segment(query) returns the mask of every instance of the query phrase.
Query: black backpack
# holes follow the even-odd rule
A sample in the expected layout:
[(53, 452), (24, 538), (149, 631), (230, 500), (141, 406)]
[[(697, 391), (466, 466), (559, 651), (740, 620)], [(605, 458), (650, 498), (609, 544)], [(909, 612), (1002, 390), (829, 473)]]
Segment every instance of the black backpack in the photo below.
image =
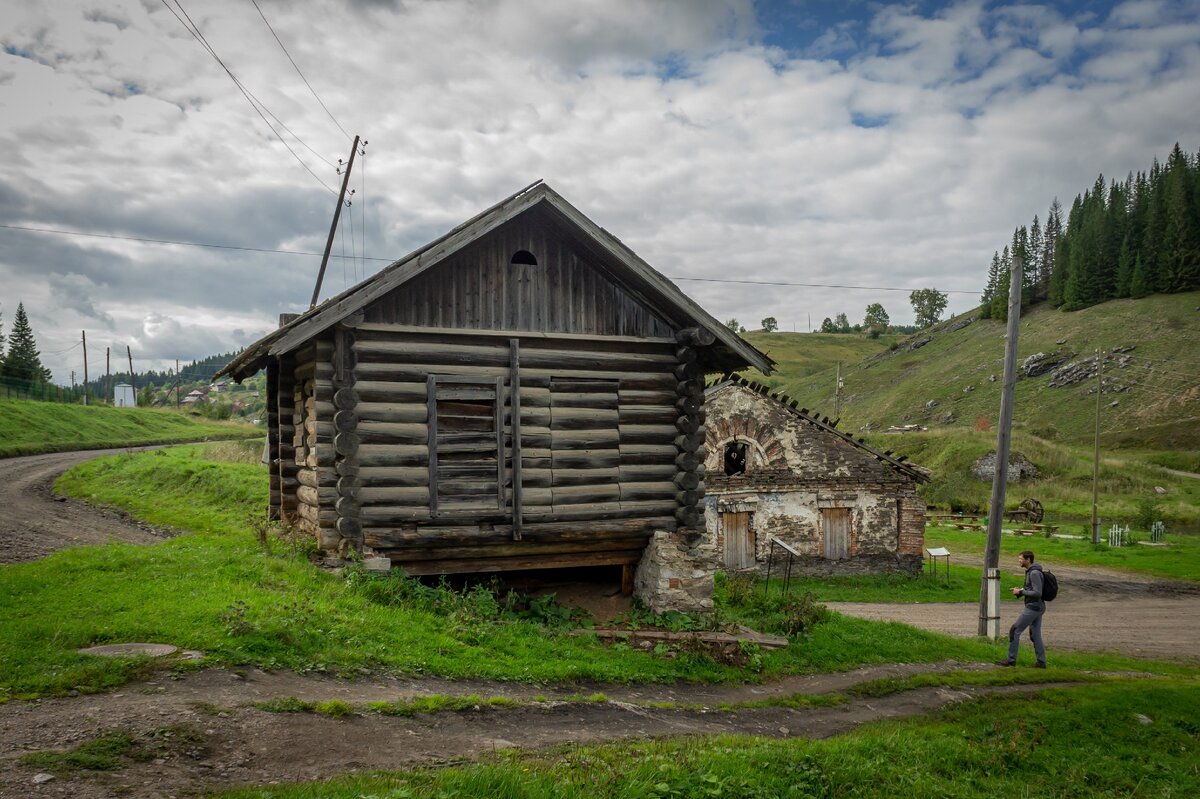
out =
[(1052, 601), (1056, 598), (1059, 588), (1057, 579), (1053, 573), (1043, 569), (1043, 584), (1042, 599), (1047, 602)]

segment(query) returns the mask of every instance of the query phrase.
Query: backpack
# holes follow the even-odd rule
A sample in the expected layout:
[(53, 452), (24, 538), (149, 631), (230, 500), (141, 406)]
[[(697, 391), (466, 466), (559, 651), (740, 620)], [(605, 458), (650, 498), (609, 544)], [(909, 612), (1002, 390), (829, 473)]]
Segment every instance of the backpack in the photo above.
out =
[(1059, 588), (1057, 579), (1053, 573), (1043, 569), (1043, 581), (1042, 600), (1048, 602), (1052, 601), (1056, 598)]

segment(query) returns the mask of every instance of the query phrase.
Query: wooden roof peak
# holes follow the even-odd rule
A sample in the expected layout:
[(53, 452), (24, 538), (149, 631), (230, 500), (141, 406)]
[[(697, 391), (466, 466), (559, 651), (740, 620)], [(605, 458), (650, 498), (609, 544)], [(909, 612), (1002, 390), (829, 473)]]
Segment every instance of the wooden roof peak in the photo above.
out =
[(216, 375), (230, 374), (239, 380), (258, 370), (269, 355), (279, 355), (293, 350), (312, 337), (360, 311), (366, 306), (417, 276), (503, 224), (532, 208), (544, 204), (555, 212), (557, 217), (591, 241), (624, 273), (622, 277), (637, 285), (638, 289), (663, 308), (677, 321), (684, 321), (711, 334), (717, 346), (725, 350), (732, 360), (768, 374), (774, 370), (775, 362), (716, 319), (613, 235), (590, 220), (543, 181), (538, 180), (452, 229), (444, 235), (387, 266), (374, 275), (296, 317), (248, 347)]

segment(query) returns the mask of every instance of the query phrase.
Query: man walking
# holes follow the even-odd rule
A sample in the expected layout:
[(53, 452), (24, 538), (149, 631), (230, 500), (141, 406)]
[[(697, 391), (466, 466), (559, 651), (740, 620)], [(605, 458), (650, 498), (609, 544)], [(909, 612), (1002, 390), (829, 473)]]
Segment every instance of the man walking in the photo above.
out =
[(1014, 666), (1016, 663), (1021, 634), (1028, 628), (1035, 648), (1036, 668), (1046, 668), (1045, 650), (1041, 634), (1041, 626), (1046, 604), (1043, 598), (1044, 577), (1041, 565), (1034, 562), (1035, 558), (1033, 551), (1020, 552), (1019, 564), (1025, 570), (1024, 587), (1013, 587), (1011, 590), (1014, 596), (1024, 597), (1024, 609), (1009, 631), (1010, 642), (1007, 659), (997, 662), (1002, 666)]

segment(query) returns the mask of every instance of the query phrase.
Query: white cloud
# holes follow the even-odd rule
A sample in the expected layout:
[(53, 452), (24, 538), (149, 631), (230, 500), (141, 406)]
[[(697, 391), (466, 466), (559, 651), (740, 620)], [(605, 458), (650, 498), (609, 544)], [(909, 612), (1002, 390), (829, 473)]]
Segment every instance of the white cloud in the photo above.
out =
[[(397, 258), (540, 176), (667, 275), (964, 290), (950, 302), (956, 312), (973, 304), (992, 253), (1057, 195), (1065, 204), (1096, 177), (1144, 168), (1178, 139), (1190, 151), (1200, 145), (1200, 7), (1128, 2), (1107, 15), (1070, 16), (1050, 5), (957, 3), (923, 15), (909, 6), (880, 5), (870, 19), (837, 24), (801, 54), (762, 45), (749, 1), (696, 3), (455, 0), (433, 3), (309, 2), (260, 3), (279, 35), (339, 122), (371, 140), (354, 182), (360, 191), (343, 227), (360, 237), (334, 249), (360, 252), (365, 208), (368, 254)], [(223, 72), (161, 4), (132, 2), (31, 4), (0, 0), (6, 23), (0, 46), (0, 221), (12, 224), (311, 251), (322, 249), (333, 200), (273, 137)], [(82, 326), (95, 326), (159, 366), (235, 347), (273, 327), (278, 312), (306, 307), (318, 259), (0, 232), (0, 307), (8, 311), (23, 297), (45, 352), (71, 346)], [(250, 90), (330, 163), (346, 157), (350, 146), (301, 81), (249, 3), (184, 2), (210, 42)], [(905, 293), (680, 282), (719, 318), (776, 316), (784, 329), (881, 301), (896, 322), (910, 318)], [(373, 261), (345, 270), (335, 261), (326, 280), (327, 295), (382, 264)], [(338, 180), (334, 170), (288, 138), (326, 185)], [(62, 380), (74, 366), (68, 353), (48, 362)]]

